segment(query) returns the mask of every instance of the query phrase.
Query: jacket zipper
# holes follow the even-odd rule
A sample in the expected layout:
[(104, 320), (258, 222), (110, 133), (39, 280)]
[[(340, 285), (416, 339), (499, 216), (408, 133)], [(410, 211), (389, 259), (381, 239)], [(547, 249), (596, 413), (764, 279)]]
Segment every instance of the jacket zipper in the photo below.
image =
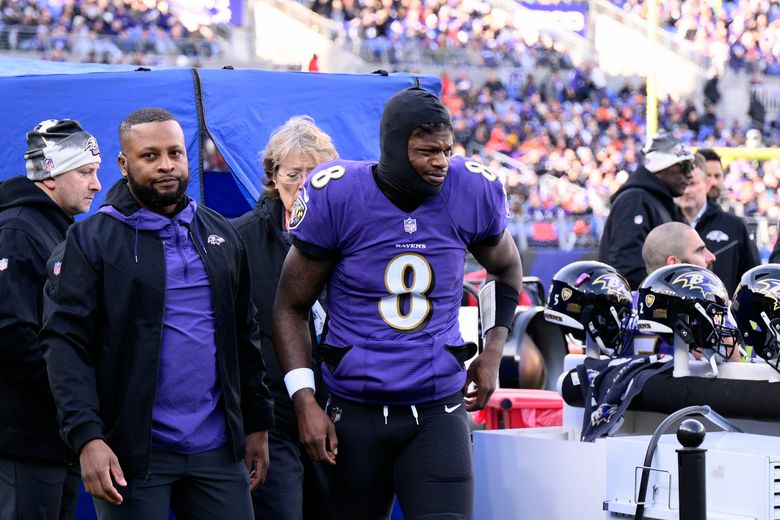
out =
[[(208, 261), (206, 252), (201, 250), (200, 243), (196, 240), (192, 230), (192, 223), (188, 228), (188, 232), (190, 239), (204, 264), (209, 280), (209, 284), (211, 287), (211, 292), (212, 306), (214, 310), (215, 328), (215, 357), (217, 365), (217, 372), (220, 382), (220, 389), (222, 393), (223, 410), (225, 415), (225, 424), (233, 450), (237, 449), (233, 442), (234, 434), (229, 415), (229, 411), (227, 408), (225, 382), (222, 374), (219, 349), (220, 341), (220, 331), (217, 307), (214, 298), (215, 291), (210, 282), (216, 278), (212, 274)], [(192, 221), (197, 218), (197, 211)]]
[[(151, 467), (152, 435), (153, 419), (152, 417), (154, 404), (156, 401), (156, 395), (159, 382), (159, 373), (162, 343), (162, 339), (165, 323), (165, 297), (164, 295), (159, 332), (158, 345), (155, 370), (155, 382), (151, 402), (152, 410), (150, 411), (149, 440), (147, 444), (147, 463), (145, 477), (147, 481), (151, 478)], [(162, 257), (165, 276), (163, 278), (163, 296), (167, 291), (167, 265), (165, 253), (165, 244), (163, 240), (159, 239), (163, 252)]]

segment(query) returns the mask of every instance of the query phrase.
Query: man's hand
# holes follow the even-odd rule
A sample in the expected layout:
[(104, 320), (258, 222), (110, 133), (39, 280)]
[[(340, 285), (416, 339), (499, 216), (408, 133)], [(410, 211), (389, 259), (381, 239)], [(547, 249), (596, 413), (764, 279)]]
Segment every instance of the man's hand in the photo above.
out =
[(250, 491), (253, 491), (265, 482), (269, 463), (268, 438), (268, 433), (264, 431), (250, 433), (245, 440), (245, 449), (244, 462), (249, 472), (250, 482)]
[(81, 474), (86, 491), (94, 497), (116, 505), (123, 503), (123, 498), (114, 486), (113, 482), (122, 487), (127, 485), (117, 457), (108, 445), (101, 439), (94, 439), (83, 446), (80, 455)]
[(338, 443), (335, 426), (318, 404), (311, 389), (305, 388), (296, 392), (292, 397), (298, 420), (299, 437), (309, 457), (314, 461), (324, 461), (332, 465), (336, 464), (337, 447)]
[[(476, 411), (484, 408), (495, 389), (502, 352), (500, 349), (493, 348), (489, 349), (486, 348), (469, 366), (467, 372), (467, 376), (463, 390), (467, 411)], [(467, 391), (472, 381), (476, 387), (474, 391)]]

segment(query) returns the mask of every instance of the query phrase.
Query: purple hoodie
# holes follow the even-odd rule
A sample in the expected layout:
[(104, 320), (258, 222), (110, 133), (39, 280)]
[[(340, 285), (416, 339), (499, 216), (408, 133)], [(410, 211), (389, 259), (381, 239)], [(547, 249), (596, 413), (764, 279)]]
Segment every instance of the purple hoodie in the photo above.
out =
[(99, 211), (114, 218), (138, 231), (157, 231), (165, 251), (166, 287), (164, 316), (159, 317), (163, 323), (156, 393), (152, 416), (152, 443), (154, 447), (181, 454), (199, 453), (220, 447), (227, 442), (226, 421), (221, 401), (221, 393), (218, 377), (215, 337), (215, 317), (210, 284), (205, 265), (196, 248), (188, 226), (194, 221), (197, 204), (192, 200), (183, 210), (171, 218), (142, 208), (127, 217), (111, 206), (102, 206)]

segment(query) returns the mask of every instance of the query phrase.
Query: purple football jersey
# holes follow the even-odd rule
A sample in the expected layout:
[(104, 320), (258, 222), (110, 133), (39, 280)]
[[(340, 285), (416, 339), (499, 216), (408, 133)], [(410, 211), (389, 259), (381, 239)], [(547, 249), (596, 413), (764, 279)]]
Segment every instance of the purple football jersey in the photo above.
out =
[(463, 344), (458, 321), (466, 251), (469, 246), (502, 233), (507, 223), (505, 194), (501, 182), (479, 162), (454, 156), (440, 193), (430, 197), (414, 211), (407, 213), (395, 206), (379, 189), (372, 175), (373, 163), (338, 160), (324, 164), (311, 173), (293, 211), (290, 230), (297, 240), (338, 253), (339, 258), (327, 286), (329, 327), (325, 343), (331, 346), (349, 349), (333, 373), (323, 366), (323, 373), (330, 391), (346, 399), (385, 404), (415, 404), (442, 398), (459, 390), (465, 382), (465, 370), (445, 347)]

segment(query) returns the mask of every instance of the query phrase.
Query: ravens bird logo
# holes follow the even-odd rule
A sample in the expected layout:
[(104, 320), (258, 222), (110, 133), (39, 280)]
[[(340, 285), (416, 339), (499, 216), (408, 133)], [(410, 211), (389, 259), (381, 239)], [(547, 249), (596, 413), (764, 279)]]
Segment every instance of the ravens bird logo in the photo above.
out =
[(762, 294), (773, 301), (773, 310), (776, 311), (780, 308), (780, 280), (772, 278), (764, 278), (766, 279), (756, 280), (757, 290)]

